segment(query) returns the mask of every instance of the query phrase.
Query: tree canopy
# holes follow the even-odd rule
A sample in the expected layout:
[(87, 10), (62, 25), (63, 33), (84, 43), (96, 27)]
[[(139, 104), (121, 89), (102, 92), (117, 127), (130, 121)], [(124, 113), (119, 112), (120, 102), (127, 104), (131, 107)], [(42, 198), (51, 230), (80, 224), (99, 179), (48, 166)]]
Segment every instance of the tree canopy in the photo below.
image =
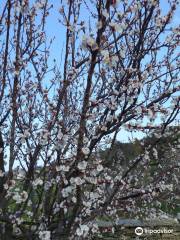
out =
[[(166, 134), (172, 133), (170, 126), (176, 125), (179, 118), (179, 89), (179, 72), (180, 68), (179, 53), (179, 26), (173, 21), (178, 5), (178, 0), (166, 1), (166, 11), (163, 11), (163, 3), (157, 0), (88, 0), (62, 0), (58, 2), (58, 13), (50, 0), (2, 0), (0, 4), (0, 206), (1, 236), (11, 239), (90, 239), (100, 231), (94, 221), (98, 217), (108, 216), (116, 220), (119, 216), (119, 212), (136, 213), (143, 212), (144, 215), (153, 216), (159, 213), (148, 207), (151, 202), (159, 199), (163, 191), (174, 196), (173, 185), (168, 182), (169, 171), (174, 181), (178, 181), (179, 168), (175, 162), (169, 160), (167, 166), (157, 165), (152, 172), (152, 155), (157, 158), (156, 146)], [(104, 165), (100, 150), (108, 147), (109, 162), (113, 147), (124, 128), (127, 132), (138, 131), (150, 136), (155, 133), (155, 138), (150, 141), (141, 141), (141, 151), (133, 155), (125, 162), (126, 167), (112, 169), (111, 164)], [(55, 39), (49, 36), (52, 28), (60, 28)], [(146, 177), (150, 170), (152, 176)], [(50, 18), (53, 13), (55, 20)], [(140, 201), (144, 207), (139, 206)], [(14, 170), (18, 166), (20, 170)]]

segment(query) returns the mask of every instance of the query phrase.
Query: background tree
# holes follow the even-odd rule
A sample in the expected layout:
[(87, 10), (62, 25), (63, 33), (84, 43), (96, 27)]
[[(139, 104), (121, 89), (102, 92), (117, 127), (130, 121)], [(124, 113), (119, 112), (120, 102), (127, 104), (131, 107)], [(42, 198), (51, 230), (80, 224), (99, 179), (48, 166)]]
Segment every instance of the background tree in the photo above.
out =
[[(59, 22), (66, 30), (64, 48), (56, 54), (62, 56), (61, 65), (51, 59), (51, 46), (53, 42), (48, 37), (46, 25), (49, 15), (54, 11), (50, 1), (6, 0), (1, 2), (0, 25), (0, 178), (0, 192), (1, 221), (5, 223), (5, 227), (2, 231), (2, 237), (9, 239), (50, 239), (50, 235), (54, 239), (91, 239), (92, 235), (98, 232), (98, 227), (93, 220), (98, 216), (108, 215), (115, 219), (119, 217), (118, 212), (119, 205), (126, 211), (145, 212), (145, 208), (141, 209), (137, 207), (135, 199), (140, 199), (146, 203), (158, 197), (159, 192), (168, 188), (166, 181), (160, 181), (166, 172), (156, 178), (156, 182), (137, 180), (144, 178), (151, 163), (150, 152), (156, 145), (171, 124), (178, 118), (179, 110), (179, 56), (178, 52), (179, 36), (179, 27), (171, 23), (179, 1), (173, 0), (166, 3), (168, 11), (163, 15), (159, 1), (134, 0), (126, 1), (92, 0), (88, 1), (78, 0), (61, 1), (59, 11)], [(111, 150), (122, 128), (138, 130), (145, 132), (149, 135), (158, 128), (158, 133), (154, 142), (143, 144), (143, 152), (129, 162), (126, 169), (118, 170), (112, 175), (111, 167), (103, 166), (101, 157), (96, 153), (106, 145)], [(17, 171), (13, 169), (17, 166), (21, 167)], [(170, 171), (174, 171), (173, 165)], [(84, 10), (87, 15), (83, 15)]]

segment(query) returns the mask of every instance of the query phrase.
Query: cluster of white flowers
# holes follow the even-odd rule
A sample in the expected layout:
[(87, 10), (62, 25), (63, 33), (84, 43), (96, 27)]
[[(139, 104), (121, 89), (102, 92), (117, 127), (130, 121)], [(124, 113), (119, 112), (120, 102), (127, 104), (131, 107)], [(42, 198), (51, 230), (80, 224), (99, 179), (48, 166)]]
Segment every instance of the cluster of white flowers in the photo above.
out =
[(122, 29), (121, 24), (113, 22), (112, 22), (109, 24), (111, 28), (114, 28), (112, 29), (121, 34), (123, 31), (123, 27)]
[(65, 188), (63, 188), (61, 192), (63, 197), (66, 198), (71, 194), (73, 193), (73, 188), (74, 190), (73, 186), (68, 186)]
[(90, 153), (90, 149), (88, 147), (84, 147), (83, 149), (82, 147), (82, 151), (84, 155), (88, 155)]
[(60, 165), (56, 166), (56, 171), (58, 172), (62, 171), (63, 172), (68, 172), (70, 168), (69, 166), (65, 165), (61, 164), (63, 165)]
[(84, 35), (82, 38), (82, 47), (86, 49), (89, 47), (90, 47), (92, 51), (94, 51), (98, 49), (98, 46), (94, 38), (93, 38), (89, 36)]
[(18, 204), (22, 203), (26, 201), (28, 197), (28, 193), (25, 191), (24, 190), (21, 194), (19, 191), (14, 191), (14, 194), (12, 198), (14, 199), (12, 200), (15, 200), (17, 204)]
[(103, 170), (103, 165), (102, 164), (98, 164), (97, 167), (97, 171), (100, 172)]
[(81, 161), (83, 162), (79, 162), (77, 167), (78, 167), (79, 170), (86, 170), (87, 164), (87, 162), (85, 161)]
[(83, 184), (85, 181), (85, 180), (80, 177), (73, 178), (73, 176), (70, 180), (71, 184), (74, 184), (78, 186)]
[[(157, 167), (150, 163), (159, 158), (158, 151), (150, 144), (146, 146), (146, 140), (133, 143), (138, 156), (132, 160), (126, 161), (126, 156), (114, 153), (114, 147), (117, 143), (115, 138), (119, 136), (119, 131), (125, 127), (127, 131), (141, 131), (145, 123), (149, 134), (151, 127), (155, 128), (155, 122), (164, 123), (179, 103), (177, 93), (173, 93), (178, 83), (178, 60), (175, 56), (178, 34), (178, 29), (169, 27), (172, 35), (165, 34), (164, 38), (157, 34), (162, 27), (162, 33), (167, 30), (163, 27), (168, 16), (161, 16), (158, 0), (133, 1), (123, 0), (119, 9), (115, 9), (118, 0), (114, 0), (107, 4), (100, 4), (98, 8), (88, 9), (94, 17), (91, 21), (87, 16), (81, 24), (81, 0), (62, 3), (60, 11), (62, 19), (58, 19), (65, 27), (67, 31), (67, 45), (62, 54), (66, 53), (64, 69), (61, 73), (56, 60), (52, 64), (52, 70), (48, 63), (51, 42), (46, 44), (47, 37), (45, 24), (47, 15), (51, 12), (46, 0), (35, 0), (34, 4), (26, 0), (22, 0), (21, 4), (13, 2), (12, 7), (16, 17), (2, 27), (2, 31), (6, 32), (11, 24), (15, 26), (9, 34), (10, 42), (18, 44), (18, 39), (14, 38), (19, 16), (17, 14), (22, 13), (22, 19), (21, 24), (24, 31), (20, 31), (20, 39), (25, 39), (22, 48), (23, 58), (13, 64), (14, 55), (18, 55), (12, 48), (12, 54), (7, 56), (7, 72), (4, 72), (8, 79), (11, 75), (19, 78), (16, 94), (11, 96), (11, 83), (6, 81), (5, 92), (1, 104), (6, 98), (10, 98), (3, 107), (2, 118), (6, 117), (2, 130), (3, 148), (1, 143), (0, 154), (5, 162), (9, 157), (9, 145), (14, 159), (14, 166), (18, 160), (25, 173), (20, 174), (13, 170), (13, 174), (0, 170), (0, 179), (4, 187), (5, 199), (7, 199), (7, 215), (13, 224), (22, 224), (26, 218), (33, 220), (34, 226), (27, 226), (27, 231), (35, 230), (41, 240), (50, 240), (53, 236), (49, 230), (51, 223), (56, 222), (57, 216), (61, 215), (63, 224), (62, 229), (72, 223), (71, 230), (77, 233), (71, 239), (88, 239), (90, 234), (98, 231), (98, 225), (87, 222), (99, 212), (117, 217), (121, 209), (135, 214), (140, 212), (141, 206), (137, 207), (139, 198), (131, 198), (132, 194), (138, 193), (142, 199), (141, 203), (149, 206), (154, 197), (164, 191), (174, 194), (173, 185), (168, 183), (172, 170), (163, 169), (163, 160)], [(17, 103), (17, 121), (13, 132), (11, 128), (11, 122), (14, 111), (14, 96)], [(31, 172), (31, 166), (34, 167), (34, 179), (28, 178), (26, 173)], [(9, 5), (4, 8), (5, 13), (2, 22), (6, 22)], [(164, 57), (160, 57), (161, 45), (166, 47)], [(30, 6), (32, 12), (26, 16), (25, 5)], [(36, 19), (38, 9), (42, 9), (42, 15)], [(30, 68), (24, 58), (32, 59)], [(23, 191), (24, 183), (29, 181), (28, 188)], [(3, 49), (0, 59), (4, 59), (6, 54)], [(178, 184), (178, 175), (171, 178)], [(78, 206), (78, 211), (72, 215), (72, 210)], [(92, 30), (95, 24), (93, 19), (97, 19), (96, 29)], [(79, 138), (83, 142), (79, 152)], [(146, 34), (141, 34), (144, 26), (146, 27)], [(27, 33), (31, 33), (31, 39), (26, 39)], [(37, 212), (37, 218), (33, 219), (35, 208)], [(149, 17), (147, 26), (144, 15)], [(158, 138), (163, 136), (159, 133), (155, 133)], [(46, 205), (51, 195), (50, 204)], [(171, 147), (172, 153), (177, 149)], [(89, 30), (86, 26), (89, 19)], [(24, 47), (29, 46), (28, 52)], [(84, 127), (80, 125), (82, 119)], [(122, 202), (123, 197), (128, 200)], [(142, 27), (137, 27), (139, 22)], [(6, 107), (10, 112), (6, 113)]]
[(166, 184), (163, 182), (162, 181), (159, 185), (159, 189), (162, 191), (168, 190), (169, 191), (173, 191), (174, 186), (172, 185), (174, 184)]
[(35, 179), (32, 183), (32, 185), (35, 187), (44, 185), (43, 184), (43, 180), (39, 178)]
[(28, 129), (25, 129), (24, 133), (19, 133), (19, 138), (21, 139), (21, 143), (24, 143), (26, 138), (29, 138), (30, 137), (30, 133)]
[(50, 240), (51, 238), (51, 232), (49, 231), (40, 231), (39, 234), (39, 238), (42, 240)]
[(88, 225), (80, 225), (79, 228), (77, 228), (76, 232), (77, 236), (81, 236), (86, 237), (88, 235), (90, 228), (89, 229)]

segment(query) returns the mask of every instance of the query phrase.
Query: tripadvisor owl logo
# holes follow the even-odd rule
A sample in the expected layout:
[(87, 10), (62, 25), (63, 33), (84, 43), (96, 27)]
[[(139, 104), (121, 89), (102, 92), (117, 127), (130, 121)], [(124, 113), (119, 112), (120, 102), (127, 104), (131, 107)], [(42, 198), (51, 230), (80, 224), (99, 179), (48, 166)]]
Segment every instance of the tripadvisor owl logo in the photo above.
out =
[(136, 227), (135, 230), (135, 234), (139, 236), (143, 234), (143, 228), (141, 227)]

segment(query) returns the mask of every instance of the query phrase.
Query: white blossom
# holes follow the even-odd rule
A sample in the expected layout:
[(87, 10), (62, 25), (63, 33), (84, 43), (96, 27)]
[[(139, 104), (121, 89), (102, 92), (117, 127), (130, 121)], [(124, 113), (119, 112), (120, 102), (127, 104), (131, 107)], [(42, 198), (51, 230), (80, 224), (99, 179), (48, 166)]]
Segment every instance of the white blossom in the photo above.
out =
[(102, 12), (102, 14), (107, 20), (109, 17), (109, 15), (106, 9), (105, 8)]
[(39, 234), (39, 238), (42, 240), (50, 240), (51, 238), (51, 232), (49, 231), (40, 231)]
[(64, 164), (61, 165), (56, 167), (56, 171), (61, 171), (68, 172), (69, 170), (69, 166), (63, 165)]
[(75, 177), (77, 178), (74, 178), (74, 183), (77, 185), (81, 185), (85, 182), (84, 181), (82, 178), (78, 177)]
[(108, 24), (117, 32), (121, 34), (123, 31), (122, 26), (121, 28), (121, 24), (111, 22), (111, 23)]
[(78, 169), (81, 170), (85, 170), (87, 166), (87, 162), (85, 161), (81, 161), (83, 162), (79, 162), (78, 165)]
[(38, 186), (39, 184), (39, 186), (43, 185), (43, 183), (42, 179), (38, 178), (35, 180), (34, 180), (32, 184), (34, 185), (32, 186)]
[(11, 198), (16, 201), (17, 205), (18, 204), (22, 202), (22, 199), (19, 193), (15, 193), (13, 197)]
[(5, 174), (1, 169), (0, 172), (0, 177), (3, 177)]
[(76, 230), (76, 234), (79, 236), (85, 236), (83, 237), (87, 236), (88, 233), (90, 229), (89, 228), (87, 225), (80, 225), (78, 229)]
[(82, 151), (84, 155), (88, 155), (90, 153), (90, 149), (88, 147), (84, 147), (83, 149), (82, 147)]
[(65, 198), (69, 196), (72, 192), (73, 189), (72, 186), (69, 186), (63, 189), (62, 190), (62, 196)]
[(100, 164), (98, 164), (97, 167), (97, 171), (99, 172), (103, 170), (103, 166)]

